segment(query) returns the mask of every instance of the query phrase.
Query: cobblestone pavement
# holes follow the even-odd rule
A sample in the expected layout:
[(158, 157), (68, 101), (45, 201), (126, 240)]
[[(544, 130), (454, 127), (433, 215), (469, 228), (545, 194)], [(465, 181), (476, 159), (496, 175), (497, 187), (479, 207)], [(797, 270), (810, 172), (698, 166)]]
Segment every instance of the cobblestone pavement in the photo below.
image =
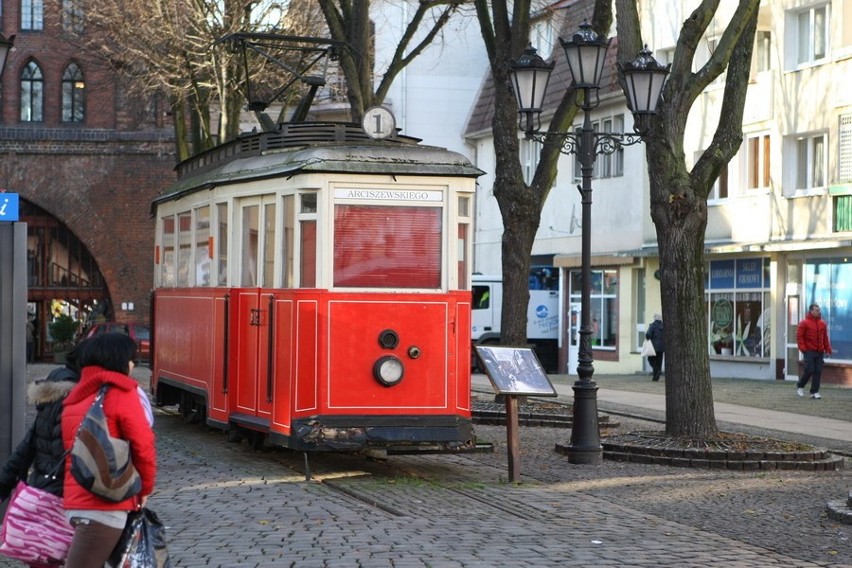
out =
[[(156, 412), (159, 470), (157, 490), (148, 503), (168, 525), (171, 558), (175, 567), (410, 567), (577, 566), (852, 567), (852, 526), (829, 521), (825, 513), (826, 502), (844, 497), (852, 485), (850, 469), (828, 472), (695, 470), (605, 461), (602, 465), (570, 465), (553, 447), (569, 441), (569, 429), (521, 427), (521, 483), (507, 483), (506, 430), (501, 426), (476, 426), (478, 437), (494, 443), (495, 452), (463, 455), (392, 456), (384, 460), (345, 455), (314, 455), (309, 459), (312, 481), (306, 481), (303, 454), (278, 450), (252, 451), (247, 444), (228, 443), (223, 434), (185, 423), (167, 408)], [(620, 430), (648, 429), (650, 423), (620, 416)]]

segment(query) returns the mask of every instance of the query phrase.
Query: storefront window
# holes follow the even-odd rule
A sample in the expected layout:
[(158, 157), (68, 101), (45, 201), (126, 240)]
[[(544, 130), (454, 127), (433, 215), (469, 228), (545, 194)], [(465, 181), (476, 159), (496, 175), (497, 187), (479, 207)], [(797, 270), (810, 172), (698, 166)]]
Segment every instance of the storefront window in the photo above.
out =
[(708, 321), (708, 346), (710, 355), (750, 357), (769, 357), (769, 349), (771, 342), (771, 314), (769, 298), (769, 261), (766, 257), (715, 261), (709, 262), (706, 299), (706, 306)]
[[(592, 330), (591, 341), (593, 348), (599, 348), (613, 351), (616, 347), (617, 325), (618, 272), (613, 269), (611, 270), (592, 270), (591, 275), (590, 305), (591, 309), (591, 324)], [(573, 269), (570, 273), (570, 295), (572, 303), (580, 303), (582, 290), (581, 271)]]
[(805, 264), (804, 277), (804, 310), (813, 302), (821, 306), (821, 317), (826, 323), (833, 352), (832, 359), (852, 360), (852, 312), (850, 312), (850, 301), (852, 301), (852, 264), (846, 258), (822, 258), (806, 260)]

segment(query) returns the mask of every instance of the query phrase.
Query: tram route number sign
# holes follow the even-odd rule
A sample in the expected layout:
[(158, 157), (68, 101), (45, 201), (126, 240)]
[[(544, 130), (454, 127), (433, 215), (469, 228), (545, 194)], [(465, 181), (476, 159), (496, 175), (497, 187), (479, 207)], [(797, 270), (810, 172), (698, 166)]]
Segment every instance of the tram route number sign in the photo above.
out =
[(7, 221), (14, 222), (19, 220), (19, 195), (15, 193), (6, 193), (0, 188), (0, 222)]
[(476, 354), (482, 362), (487, 376), (499, 394), (514, 395), (557, 396), (557, 393), (532, 349), (528, 348), (502, 347), (496, 346), (475, 346)]

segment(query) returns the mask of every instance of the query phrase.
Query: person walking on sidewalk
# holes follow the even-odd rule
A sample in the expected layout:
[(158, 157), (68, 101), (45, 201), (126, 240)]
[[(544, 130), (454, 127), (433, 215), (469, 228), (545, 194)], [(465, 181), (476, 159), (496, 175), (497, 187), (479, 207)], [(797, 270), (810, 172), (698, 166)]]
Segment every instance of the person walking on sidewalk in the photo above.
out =
[(804, 371), (797, 383), (797, 396), (804, 397), (804, 388), (811, 380), (810, 394), (812, 399), (821, 399), (822, 397), (819, 392), (825, 354), (831, 355), (832, 351), (827, 331), (827, 325), (821, 318), (821, 310), (818, 304), (814, 303), (809, 306), (809, 311), (805, 318), (797, 326), (797, 339), (798, 349), (803, 353), (804, 363)]
[(646, 331), (645, 337), (650, 340), (656, 353), (654, 356), (648, 356), (648, 361), (653, 370), (652, 381), (657, 382), (660, 378), (663, 363), (665, 347), (664, 329), (661, 315), (657, 313), (658, 314), (654, 314), (654, 321), (651, 323)]

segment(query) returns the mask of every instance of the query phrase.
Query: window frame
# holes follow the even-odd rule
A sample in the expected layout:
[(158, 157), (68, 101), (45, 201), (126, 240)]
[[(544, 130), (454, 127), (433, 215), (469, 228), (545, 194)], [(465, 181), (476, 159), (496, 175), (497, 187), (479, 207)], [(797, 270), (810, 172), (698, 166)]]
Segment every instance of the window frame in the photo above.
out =
[(70, 62), (63, 71), (61, 86), (61, 96), (60, 119), (61, 123), (66, 123), (81, 124), (85, 122), (86, 114), (86, 97), (85, 78), (81, 68), (76, 62)]
[(21, 68), (20, 79), (20, 105), (19, 120), (22, 122), (44, 122), (44, 74), (39, 64), (35, 60), (31, 59)]
[[(795, 30), (794, 39), (794, 63), (796, 67), (801, 67), (819, 64), (827, 61), (830, 51), (830, 6), (827, 2), (805, 8), (794, 13)], [(821, 43), (822, 54), (818, 54), (816, 44)], [(822, 23), (816, 21), (821, 11)], [(822, 27), (820, 35), (815, 32)], [(802, 21), (807, 18), (807, 22)], [(808, 28), (803, 29), (804, 25)]]
[(769, 191), (771, 187), (771, 137), (769, 133), (748, 134), (743, 143), (744, 151), (744, 173), (743, 187), (750, 193), (765, 191)]
[(21, 0), (20, 7), (20, 29), (23, 31), (44, 31), (44, 0)]

